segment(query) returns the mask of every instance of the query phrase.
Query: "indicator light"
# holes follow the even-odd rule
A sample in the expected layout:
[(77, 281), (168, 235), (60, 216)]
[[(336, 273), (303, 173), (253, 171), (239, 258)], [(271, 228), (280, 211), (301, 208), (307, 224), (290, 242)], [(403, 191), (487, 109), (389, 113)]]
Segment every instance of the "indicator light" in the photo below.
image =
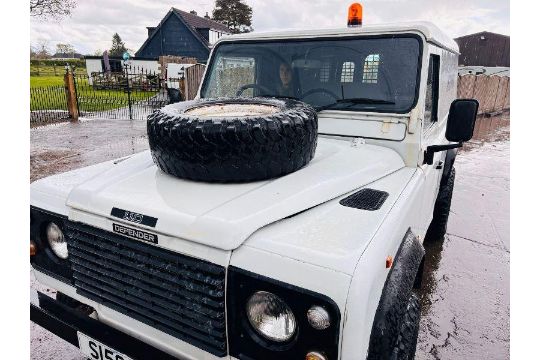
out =
[(393, 257), (391, 256), (387, 256), (386, 261), (386, 268), (391, 268), (391, 267), (393, 263)]
[(324, 308), (320, 306), (313, 306), (308, 310), (307, 315), (308, 321), (312, 327), (318, 330), (322, 330), (327, 329), (330, 325), (330, 316), (328, 312)]
[(327, 360), (327, 357), (319, 352), (315, 351), (312, 351), (308, 353), (305, 358), (307, 360)]

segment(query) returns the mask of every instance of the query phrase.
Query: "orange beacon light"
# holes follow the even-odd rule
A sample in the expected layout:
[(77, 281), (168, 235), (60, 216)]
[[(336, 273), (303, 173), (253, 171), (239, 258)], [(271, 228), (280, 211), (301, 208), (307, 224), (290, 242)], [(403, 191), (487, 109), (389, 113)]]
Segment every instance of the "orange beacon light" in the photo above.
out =
[(357, 27), (362, 26), (362, 8), (361, 4), (357, 3), (353, 3), (349, 8), (348, 13), (348, 27)]

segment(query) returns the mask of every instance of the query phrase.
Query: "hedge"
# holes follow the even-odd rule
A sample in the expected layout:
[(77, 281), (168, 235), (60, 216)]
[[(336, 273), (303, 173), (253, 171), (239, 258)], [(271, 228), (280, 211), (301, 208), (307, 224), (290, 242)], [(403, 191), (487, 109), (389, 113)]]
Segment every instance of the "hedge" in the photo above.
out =
[(84, 59), (71, 59), (61, 60), (41, 59), (31, 59), (30, 61), (30, 65), (33, 66), (63, 66), (67, 63), (73, 66), (80, 67), (85, 67), (85, 63), (86, 64)]

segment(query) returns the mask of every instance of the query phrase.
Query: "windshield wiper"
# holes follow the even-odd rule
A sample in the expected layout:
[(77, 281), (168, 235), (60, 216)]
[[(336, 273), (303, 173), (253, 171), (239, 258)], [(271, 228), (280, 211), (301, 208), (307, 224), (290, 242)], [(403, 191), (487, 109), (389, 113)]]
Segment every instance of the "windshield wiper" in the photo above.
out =
[(343, 108), (347, 108), (354, 105), (361, 104), (381, 104), (392, 105), (396, 103), (388, 100), (381, 99), (365, 98), (348, 98), (344, 99), (339, 99), (334, 103), (321, 106), (316, 108), (318, 112), (323, 110), (330, 109), (336, 105), (341, 104), (351, 104)]
[(290, 99), (299, 100), (298, 98), (294, 96), (276, 95), (264, 94), (266, 95), (257, 95), (261, 97), (266, 97), (281, 98)]

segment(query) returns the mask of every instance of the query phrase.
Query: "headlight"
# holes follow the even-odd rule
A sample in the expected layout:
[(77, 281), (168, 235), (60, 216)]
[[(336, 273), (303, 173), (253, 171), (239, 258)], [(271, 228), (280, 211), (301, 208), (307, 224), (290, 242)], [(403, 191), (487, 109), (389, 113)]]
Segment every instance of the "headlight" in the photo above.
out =
[(65, 240), (64, 235), (59, 226), (52, 222), (47, 225), (46, 232), (46, 236), (51, 249), (55, 255), (62, 259), (68, 259), (68, 252), (67, 243)]
[(295, 333), (297, 325), (296, 320), (293, 313), (287, 304), (277, 296), (271, 293), (263, 291), (258, 291), (249, 298), (246, 306), (247, 316), (252, 327), (261, 335), (270, 340), (278, 342), (284, 342), (290, 340)]

